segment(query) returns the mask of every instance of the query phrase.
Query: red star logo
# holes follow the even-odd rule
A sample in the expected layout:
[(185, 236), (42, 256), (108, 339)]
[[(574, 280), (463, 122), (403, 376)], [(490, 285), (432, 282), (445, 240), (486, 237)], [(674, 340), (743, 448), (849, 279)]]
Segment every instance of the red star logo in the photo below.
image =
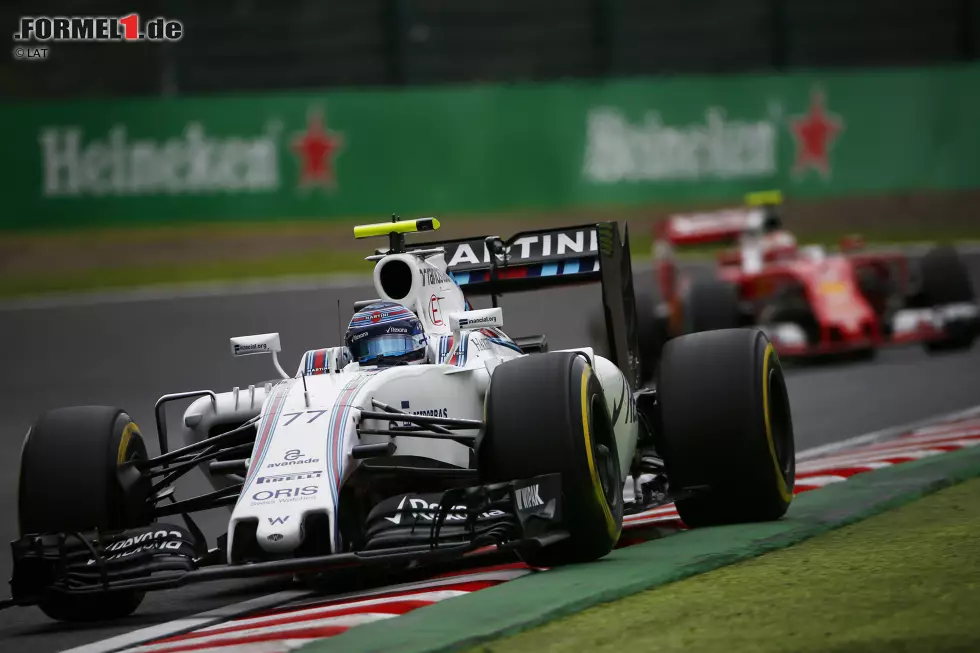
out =
[(308, 112), (306, 131), (296, 133), (292, 142), (292, 148), (299, 158), (301, 169), (300, 186), (320, 185), (330, 187), (336, 186), (334, 163), (334, 158), (342, 150), (344, 143), (343, 134), (325, 129), (322, 107)]
[(790, 117), (790, 126), (796, 145), (796, 153), (793, 171), (794, 175), (803, 175), (810, 167), (816, 170), (824, 177), (828, 177), (831, 171), (830, 167), (829, 154), (835, 140), (844, 128), (842, 120), (837, 115), (827, 112), (825, 104), (826, 99), (822, 90), (814, 87), (811, 92), (810, 104), (807, 114)]

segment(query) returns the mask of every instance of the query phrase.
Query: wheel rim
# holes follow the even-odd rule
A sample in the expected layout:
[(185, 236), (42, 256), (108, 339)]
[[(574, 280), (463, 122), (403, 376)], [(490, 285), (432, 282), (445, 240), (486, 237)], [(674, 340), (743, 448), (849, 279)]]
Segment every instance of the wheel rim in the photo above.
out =
[(767, 380), (769, 403), (770, 425), (776, 457), (781, 471), (787, 480), (791, 479), (795, 464), (795, 448), (792, 433), (792, 428), (788, 397), (784, 381), (776, 369), (770, 369)]
[(597, 417), (606, 415), (605, 407), (600, 396), (596, 395), (592, 398), (590, 428), (593, 435), (592, 440), (592, 452), (604, 497), (610, 507), (615, 507), (619, 502), (619, 496), (618, 489), (620, 481), (620, 473), (618, 457), (615, 446), (615, 440), (607, 419), (597, 419)]

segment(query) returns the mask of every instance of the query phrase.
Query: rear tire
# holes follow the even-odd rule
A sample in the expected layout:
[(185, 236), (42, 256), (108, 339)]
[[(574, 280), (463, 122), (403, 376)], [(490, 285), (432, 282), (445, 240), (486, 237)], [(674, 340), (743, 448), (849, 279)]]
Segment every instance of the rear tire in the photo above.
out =
[(533, 566), (555, 566), (598, 559), (607, 554), (617, 542), (622, 528), (623, 513), (622, 478), (613, 428), (599, 381), (585, 357), (570, 351), (518, 358), (504, 363), (495, 369), (486, 402), (486, 431), (478, 449), (481, 483), (501, 482), (560, 472), (562, 480), (562, 512), (570, 537), (554, 545), (522, 552), (522, 556)]
[[(976, 303), (976, 294), (971, 282), (968, 270), (955, 248), (950, 246), (940, 246), (934, 248), (922, 257), (919, 264), (920, 288), (916, 303), (922, 306), (931, 307), (963, 303)], [(969, 349), (979, 334), (975, 319), (962, 322), (947, 325), (948, 337), (938, 340), (927, 342), (923, 345), (927, 352), (934, 353), (956, 350)]]
[[(25, 441), (21, 457), (18, 505), (20, 535), (93, 531), (118, 531), (151, 523), (147, 504), (150, 482), (131, 466), (123, 464), (148, 457), (138, 426), (119, 408), (100, 406), (83, 406), (57, 409), (45, 413), (34, 423)], [(67, 621), (86, 621), (117, 618), (133, 613), (143, 599), (143, 592), (124, 591), (101, 594), (69, 595), (52, 593), (42, 597), (38, 606), (51, 618)]]
[(683, 307), (684, 333), (694, 333), (740, 327), (741, 321), (738, 292), (735, 286), (729, 283), (715, 279), (695, 279), (689, 289)]
[(710, 489), (675, 503), (682, 520), (691, 527), (780, 519), (792, 501), (795, 475), (795, 449), (788, 397), (780, 363), (771, 343), (759, 328), (720, 330), (675, 338), (665, 348), (657, 385), (661, 415), (663, 452), (668, 478), (673, 491), (706, 487)]

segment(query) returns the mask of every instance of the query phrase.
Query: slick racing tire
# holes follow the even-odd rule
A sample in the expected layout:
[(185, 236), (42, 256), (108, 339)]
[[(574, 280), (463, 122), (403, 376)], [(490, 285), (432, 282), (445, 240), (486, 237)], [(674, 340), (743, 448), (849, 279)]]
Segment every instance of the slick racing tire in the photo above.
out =
[(553, 473), (561, 473), (563, 503), (561, 509), (570, 538), (549, 546), (522, 551), (521, 555), (529, 565), (547, 567), (594, 560), (605, 556), (618, 541), (623, 521), (623, 485), (615, 436), (602, 389), (590, 364), (583, 354), (556, 352), (542, 355), (523, 357), (503, 363), (495, 369), (486, 400), (486, 431), (479, 447), (478, 460), (481, 483), (503, 482)]
[(683, 321), (685, 333), (695, 333), (721, 329), (736, 328), (741, 325), (738, 291), (733, 284), (715, 279), (702, 278), (694, 280), (688, 290), (683, 305)]
[[(147, 458), (146, 448), (137, 425), (119, 408), (99, 406), (83, 406), (55, 409), (43, 414), (29, 430), (22, 450), (19, 485), (18, 514), (20, 535), (93, 531), (117, 531), (149, 524), (151, 519), (147, 504), (150, 481), (125, 462)], [(51, 618), (66, 621), (88, 621), (122, 617), (134, 612), (142, 600), (143, 592), (123, 591), (101, 594), (70, 595), (50, 593), (40, 600), (39, 607)]]
[(693, 527), (779, 519), (786, 511), (793, 497), (795, 474), (795, 447), (789, 402), (784, 377), (774, 348), (760, 329), (745, 328), (686, 335), (671, 341), (666, 347), (658, 376), (657, 391), (661, 414), (663, 456), (671, 491), (690, 495), (675, 502), (682, 521)]
[[(941, 246), (932, 249), (923, 256), (919, 265), (920, 290), (917, 304), (927, 307), (940, 307), (945, 305), (967, 303), (976, 303), (976, 296), (967, 268), (955, 248), (950, 246)], [(975, 319), (963, 322), (947, 325), (948, 337), (938, 340), (925, 343), (926, 350), (931, 353), (970, 348), (979, 333)]]

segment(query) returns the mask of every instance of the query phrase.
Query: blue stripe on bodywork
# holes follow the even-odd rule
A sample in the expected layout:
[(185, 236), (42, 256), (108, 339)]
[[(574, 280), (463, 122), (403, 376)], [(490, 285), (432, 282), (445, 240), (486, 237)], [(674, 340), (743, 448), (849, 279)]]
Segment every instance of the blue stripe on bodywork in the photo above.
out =
[[(363, 370), (348, 382), (337, 396), (331, 412), (328, 424), (328, 438), (326, 444), (326, 463), (327, 481), (333, 504), (335, 519), (339, 512), (339, 500), (340, 486), (344, 471), (344, 465), (342, 445), (351, 409), (354, 404), (354, 400), (361, 389), (370, 378), (381, 372), (381, 368)], [(340, 551), (341, 545), (339, 528), (333, 527), (334, 551)]]
[(511, 349), (520, 353), (523, 353), (519, 346), (512, 341), (498, 338), (488, 338), (489, 341), (495, 344)]

